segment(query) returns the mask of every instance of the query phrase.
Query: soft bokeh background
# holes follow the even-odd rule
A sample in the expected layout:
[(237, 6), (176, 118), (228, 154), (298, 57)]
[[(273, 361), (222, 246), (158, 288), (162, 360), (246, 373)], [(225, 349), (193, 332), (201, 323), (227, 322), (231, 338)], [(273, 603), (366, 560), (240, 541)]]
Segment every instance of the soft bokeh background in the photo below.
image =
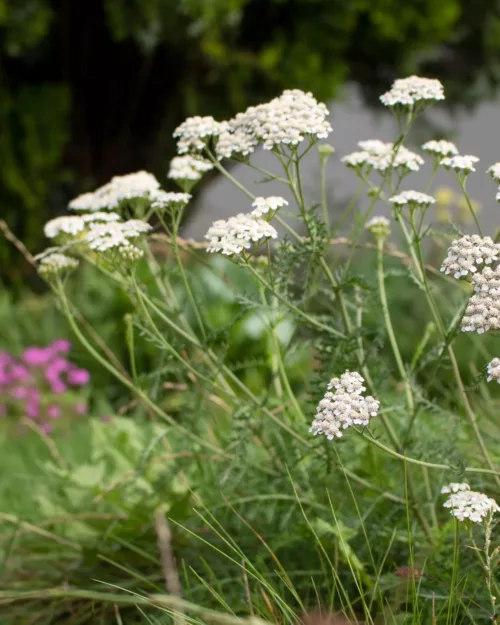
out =
[[(0, 215), (34, 252), (43, 248), (42, 224), (50, 217), (64, 212), (70, 197), (103, 183), (113, 175), (141, 169), (152, 170), (164, 184), (167, 165), (174, 149), (171, 132), (186, 115), (211, 114), (220, 119), (276, 95), (284, 88), (310, 89), (319, 99), (332, 103), (334, 132), (330, 140), (337, 148), (337, 157), (352, 149), (359, 138), (391, 136), (390, 121), (370, 112), (378, 96), (396, 77), (416, 73), (439, 77), (446, 85), (446, 112), (433, 119), (442, 133), (462, 129), (464, 149), (470, 152), (479, 147), (492, 159), (498, 139), (496, 119), (500, 108), (486, 102), (494, 97), (500, 76), (500, 2), (494, 0), (245, 0), (0, 0)], [(239, 197), (218, 181), (208, 180), (189, 218), (187, 233), (200, 236), (213, 217), (233, 212)], [(31, 270), (20, 262), (17, 252), (0, 240), (0, 276), (10, 285), (18, 284)], [(346, 176), (337, 173), (328, 179), (332, 200), (339, 202), (352, 191)], [(471, 192), (480, 196), (486, 177)], [(489, 185), (484, 197), (494, 197)]]

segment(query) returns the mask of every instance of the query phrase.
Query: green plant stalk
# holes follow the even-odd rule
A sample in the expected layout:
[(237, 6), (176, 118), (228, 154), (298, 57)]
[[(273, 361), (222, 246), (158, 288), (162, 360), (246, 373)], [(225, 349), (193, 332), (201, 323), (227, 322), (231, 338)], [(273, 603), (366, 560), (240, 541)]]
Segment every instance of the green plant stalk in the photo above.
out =
[(327, 196), (326, 179), (326, 167), (328, 160), (328, 156), (321, 155), (320, 160), (320, 176), (321, 198), (321, 203), (324, 221), (327, 227), (327, 231), (330, 232), (330, 221), (329, 216)]
[[(378, 287), (384, 321), (388, 336), (399, 373), (404, 385), (407, 404), (411, 419), (415, 412), (415, 405), (413, 392), (408, 374), (402, 360), (396, 336), (393, 327), (388, 304), (385, 286), (384, 265), (384, 242), (382, 237), (377, 237), (377, 275)], [(432, 492), (427, 467), (423, 467), (425, 490), (429, 503), (433, 525), (437, 528), (438, 522), (434, 505), (432, 501)], [(409, 479), (408, 484), (412, 499), (416, 502), (416, 495), (412, 481)]]
[[(418, 465), (418, 466), (450, 471), (454, 468), (449, 465), (438, 463), (432, 463), (415, 459), (399, 453), (388, 447), (376, 439), (369, 436), (360, 430), (356, 429), (357, 433), (367, 440), (371, 442), (376, 446), (395, 458), (402, 460), (410, 464)], [(495, 470), (467, 467), (463, 469), (465, 473), (475, 473), (489, 475), (500, 476), (500, 472)]]
[(278, 292), (253, 268), (249, 262), (245, 265), (250, 271), (268, 291), (272, 294), (291, 310), (306, 320), (311, 325), (338, 338), (344, 338), (344, 335), (340, 332), (331, 327), (324, 324), (318, 321), (288, 301)]
[(162, 419), (183, 433), (188, 438), (201, 445), (226, 457), (232, 457), (222, 449), (208, 442), (206, 438), (199, 437), (191, 431), (182, 426), (153, 402), (145, 392), (135, 386), (133, 382), (126, 378), (93, 347), (81, 332), (74, 319), (69, 307), (67, 298), (60, 280), (56, 290), (62, 304), (65, 315), (73, 331), (80, 342), (98, 363), (106, 369), (125, 386), (131, 390), (142, 402)]
[[(447, 333), (429, 286), (418, 236), (413, 240), (403, 220), (400, 212), (396, 210), (396, 218), (401, 228), (406, 241), (419, 279), (423, 285), (426, 298), (432, 315), (440, 333), (444, 343), (447, 344)], [(452, 345), (448, 343), (447, 348), (454, 375), (469, 424), (472, 428), (482, 454), (493, 475), (500, 475), (494, 470), (494, 466), (481, 433), (478, 427), (476, 417), (473, 411), (466, 393), (459, 369), (457, 360)], [(500, 487), (500, 477), (495, 477), (496, 482)]]
[(463, 193), (469, 210), (472, 216), (480, 236), (483, 237), (483, 233), (482, 232), (479, 221), (473, 207), (469, 196), (466, 190), (466, 183), (465, 179), (460, 176), (457, 176), (459, 184)]
[[(174, 216), (173, 223), (172, 235), (171, 239), (174, 258), (180, 274), (185, 290), (194, 313), (203, 338), (206, 339), (207, 335), (202, 315), (191, 288), (180, 255), (178, 243), (178, 236), (180, 221), (182, 214), (180, 210), (178, 215)], [(167, 230), (166, 225), (162, 216), (158, 211), (158, 216), (166, 232)]]

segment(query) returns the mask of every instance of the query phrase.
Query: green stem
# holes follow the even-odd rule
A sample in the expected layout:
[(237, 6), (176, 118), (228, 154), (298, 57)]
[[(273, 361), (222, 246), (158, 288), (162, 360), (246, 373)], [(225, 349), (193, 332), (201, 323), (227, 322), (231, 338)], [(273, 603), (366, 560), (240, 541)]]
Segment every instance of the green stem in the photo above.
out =
[(183, 427), (174, 419), (155, 404), (148, 396), (145, 392), (138, 388), (128, 379), (124, 376), (95, 349), (84, 336), (75, 322), (70, 310), (65, 292), (61, 284), (56, 289), (62, 303), (64, 313), (73, 331), (80, 342), (96, 361), (107, 370), (125, 386), (131, 390), (144, 404), (162, 419), (180, 431), (188, 438), (209, 449), (227, 457), (231, 457), (226, 452), (217, 446), (210, 443), (204, 438), (198, 436), (188, 429)]
[(320, 174), (321, 198), (321, 202), (324, 221), (327, 227), (327, 231), (330, 232), (330, 222), (329, 217), (327, 197), (326, 178), (326, 166), (328, 161), (328, 157), (322, 156), (320, 159), (320, 167), (321, 165)]
[(466, 190), (466, 181), (462, 177), (458, 176), (458, 180), (463, 193), (469, 210), (473, 218), (479, 234), (482, 238), (483, 235), (480, 224), (475, 211), (473, 207), (469, 196)]

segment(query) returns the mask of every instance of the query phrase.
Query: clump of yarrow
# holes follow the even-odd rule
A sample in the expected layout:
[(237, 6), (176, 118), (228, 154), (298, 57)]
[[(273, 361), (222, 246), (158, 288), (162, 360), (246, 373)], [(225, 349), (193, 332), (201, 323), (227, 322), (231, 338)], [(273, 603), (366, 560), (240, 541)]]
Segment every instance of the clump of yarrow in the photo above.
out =
[(454, 240), (448, 250), (447, 255), (442, 264), (441, 271), (446, 274), (451, 274), (457, 279), (463, 276), (476, 273), (477, 269), (476, 265), (489, 265), (498, 260), (500, 253), (500, 244), (494, 243), (490, 236), (483, 237), (476, 235), (466, 235), (462, 237)]
[(201, 179), (203, 174), (213, 169), (214, 165), (205, 159), (187, 154), (188, 155), (174, 157), (170, 163), (168, 174), (168, 178), (178, 181), (188, 181), (195, 182)]
[(61, 277), (75, 270), (79, 264), (78, 260), (66, 254), (54, 251), (47, 254), (40, 259), (38, 266), (38, 272), (43, 278), (49, 281), (56, 278)]
[(365, 228), (367, 230), (377, 239), (381, 239), (384, 240), (390, 236), (390, 220), (383, 216), (374, 216), (366, 223)]
[(253, 209), (250, 214), (255, 217), (268, 217), (273, 215), (281, 208), (288, 205), (288, 201), (279, 196), (271, 196), (267, 197), (256, 197), (252, 204)]
[(174, 137), (178, 139), (177, 148), (178, 154), (199, 154), (212, 149), (218, 159), (249, 156), (259, 144), (265, 149), (271, 150), (277, 148), (297, 146), (307, 138), (314, 140), (326, 138), (333, 129), (327, 120), (329, 112), (326, 106), (315, 99), (312, 94), (296, 89), (284, 91), (282, 95), (266, 103), (250, 107), (244, 112), (238, 113), (232, 120), (217, 122), (213, 117), (192, 117), (185, 120), (174, 132)]
[(500, 266), (494, 269), (490, 267), (485, 267), (482, 271), (474, 274), (472, 278), (472, 284), (476, 293), (469, 300), (462, 321), (462, 331), (466, 332), (475, 331), (480, 334), (490, 330), (500, 330)]
[(418, 171), (425, 162), (422, 157), (401, 145), (397, 146), (390, 142), (386, 143), (376, 139), (374, 140), (367, 140), (358, 142), (358, 146), (362, 149), (345, 156), (340, 160), (347, 166), (360, 172), (369, 173), (372, 169), (380, 173), (384, 173), (391, 168), (403, 172)]
[(392, 107), (396, 107), (413, 108), (417, 106), (424, 106), (445, 99), (443, 86), (439, 80), (424, 78), (413, 75), (403, 79), (397, 79), (393, 84), (389, 91), (380, 96), (380, 100), (385, 106)]
[(440, 160), (445, 157), (449, 157), (454, 156), (459, 154), (458, 150), (454, 143), (446, 140), (430, 140), (422, 145), (422, 149)]
[(153, 200), (156, 194), (160, 189), (160, 184), (153, 174), (145, 171), (140, 171), (120, 176), (115, 176), (107, 183), (94, 191), (83, 194), (74, 199), (69, 203), (68, 208), (74, 211), (86, 211), (91, 212), (107, 210), (116, 210), (133, 201), (144, 200)]
[(480, 524), (495, 513), (500, 511), (500, 508), (495, 500), (480, 492), (472, 491), (467, 483), (452, 483), (442, 488), (440, 493), (449, 495), (443, 506), (450, 509), (450, 513), (459, 521), (467, 521)]
[(207, 247), (207, 252), (212, 253), (221, 253), (226, 256), (231, 257), (240, 255), (244, 251), (249, 250), (253, 245), (257, 247), (265, 241), (271, 239), (276, 239), (278, 235), (274, 227), (266, 221), (251, 214), (245, 214), (241, 213), (226, 220), (216, 220), (207, 232), (205, 236), (209, 243)]
[(315, 435), (325, 435), (329, 441), (343, 436), (343, 430), (353, 426), (367, 426), (371, 418), (378, 414), (379, 402), (371, 396), (362, 396), (365, 390), (364, 379), (359, 373), (347, 371), (338, 378), (333, 378), (328, 385), (326, 394), (318, 405), (315, 416), (309, 431)]
[(495, 381), (500, 384), (500, 358), (494, 358), (487, 364), (487, 382)]
[(460, 178), (464, 178), (470, 173), (476, 171), (475, 164), (479, 162), (479, 158), (472, 155), (454, 155), (456, 156), (446, 157), (440, 161), (440, 165), (444, 166), (448, 170), (452, 170), (458, 174)]
[(407, 190), (389, 198), (389, 202), (399, 207), (408, 206), (411, 208), (426, 208), (435, 203), (435, 199), (431, 196), (425, 193), (411, 190)]

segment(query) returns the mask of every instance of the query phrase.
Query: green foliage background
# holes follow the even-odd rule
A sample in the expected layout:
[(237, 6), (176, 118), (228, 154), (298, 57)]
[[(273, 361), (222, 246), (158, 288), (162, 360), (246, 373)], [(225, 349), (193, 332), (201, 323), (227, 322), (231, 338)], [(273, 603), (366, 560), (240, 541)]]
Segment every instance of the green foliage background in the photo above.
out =
[[(397, 76), (419, 71), (443, 79), (452, 103), (472, 103), (487, 94), (498, 82), (500, 67), (500, 13), (498, 0), (407, 0), (269, 0), (0, 0), (0, 215), (34, 251), (42, 246), (41, 224), (52, 215), (63, 212), (69, 197), (106, 180), (111, 175), (141, 168), (152, 169), (163, 179), (167, 160), (172, 154), (171, 131), (186, 114), (211, 114), (222, 117), (276, 94), (283, 88), (296, 87), (312, 91), (322, 100), (330, 99), (347, 80), (359, 82), (369, 102)], [(10, 283), (19, 280), (28, 269), (15, 261), (12, 249), (0, 242), (0, 270)]]

